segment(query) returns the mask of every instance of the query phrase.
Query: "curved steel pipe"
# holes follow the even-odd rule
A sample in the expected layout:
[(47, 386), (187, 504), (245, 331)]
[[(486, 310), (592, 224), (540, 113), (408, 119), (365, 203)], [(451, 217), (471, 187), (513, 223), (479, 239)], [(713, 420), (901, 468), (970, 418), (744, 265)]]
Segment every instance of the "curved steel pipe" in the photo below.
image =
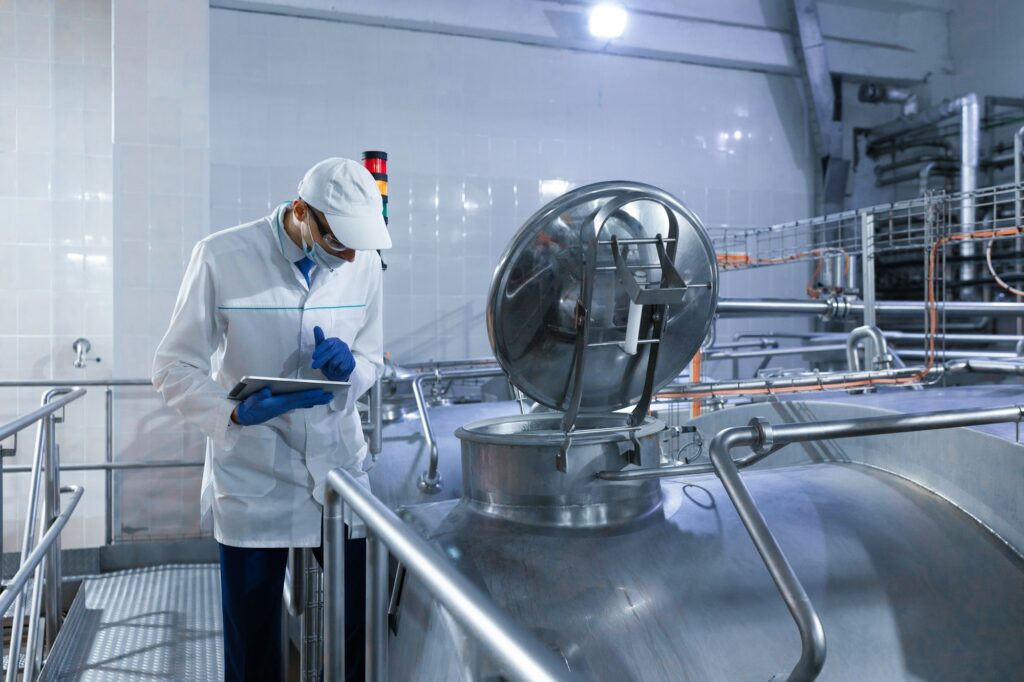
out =
[(434, 439), (425, 398), (423, 394), (423, 382), (428, 378), (437, 376), (439, 380), (439, 374), (430, 373), (417, 375), (412, 382), (412, 389), (417, 408), (422, 431), (429, 456), (429, 462), (428, 469), (420, 474), (417, 486), (424, 491), (434, 492), (441, 489), (441, 479), (438, 469), (439, 456), (437, 444)]
[(846, 342), (846, 350), (849, 371), (861, 371), (857, 347), (863, 341), (867, 342), (865, 350), (865, 370), (890, 369), (892, 365), (892, 359), (889, 355), (887, 343), (882, 331), (877, 326), (865, 325), (851, 331)]
[[(786, 679), (792, 682), (809, 682), (816, 679), (824, 664), (827, 651), (826, 637), (819, 617), (805, 591), (739, 474), (739, 469), (772, 454), (785, 445), (793, 443), (974, 426), (986, 424), (1021, 422), (1024, 417), (1024, 405), (1014, 405), (998, 408), (956, 410), (821, 422), (774, 425), (756, 417), (748, 426), (727, 428), (716, 435), (709, 448), (711, 464), (739, 515), (797, 625), (801, 638), (801, 656)], [(687, 465), (683, 467), (668, 467), (641, 472), (647, 474), (670, 475), (707, 472), (707, 465)], [(752, 454), (735, 462), (729, 452), (738, 447), (751, 447)]]
[(439, 453), (429, 416), (427, 403), (424, 394), (423, 385), (426, 380), (431, 379), (438, 381), (443, 379), (480, 378), (499, 376), (503, 376), (505, 372), (499, 367), (486, 367), (482, 368), (460, 369), (446, 371), (437, 370), (417, 374), (412, 381), (412, 389), (418, 412), (422, 431), (429, 455), (429, 462), (428, 469), (420, 474), (418, 481), (418, 487), (425, 492), (435, 492), (441, 489), (442, 479), (439, 470)]
[(816, 679), (824, 664), (827, 650), (826, 638), (821, 621), (800, 581), (772, 533), (759, 509), (739, 475), (738, 468), (729, 455), (732, 448), (745, 446), (759, 448), (764, 434), (754, 426), (727, 428), (714, 437), (709, 449), (709, 456), (716, 473), (740, 517), (798, 628), (801, 640), (801, 656), (786, 679), (790, 682), (809, 682)]

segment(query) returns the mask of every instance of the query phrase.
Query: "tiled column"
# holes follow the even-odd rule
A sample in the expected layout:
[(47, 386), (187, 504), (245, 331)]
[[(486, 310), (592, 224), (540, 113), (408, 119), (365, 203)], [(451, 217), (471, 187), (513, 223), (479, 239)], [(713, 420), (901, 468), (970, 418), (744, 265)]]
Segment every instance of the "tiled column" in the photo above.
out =
[[(114, 272), (114, 362), (118, 377), (149, 377), (155, 348), (167, 327), (186, 262), (196, 241), (208, 233), (209, 120), (209, 3), (205, 0), (113, 0), (113, 122), (115, 267)], [(198, 469), (165, 469), (117, 475), (119, 508), (115, 516), (115, 538), (130, 539), (197, 532), (200, 473)], [(188, 429), (147, 389), (120, 389), (115, 400), (116, 457), (128, 460), (201, 459), (202, 439)]]

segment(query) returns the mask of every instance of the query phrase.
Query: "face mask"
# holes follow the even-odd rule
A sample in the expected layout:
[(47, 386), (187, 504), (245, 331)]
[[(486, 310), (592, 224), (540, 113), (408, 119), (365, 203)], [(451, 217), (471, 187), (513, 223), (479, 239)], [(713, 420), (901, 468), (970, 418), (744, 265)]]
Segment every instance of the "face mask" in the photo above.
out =
[[(316, 266), (324, 268), (332, 272), (343, 265), (346, 261), (340, 257), (330, 254), (317, 243), (313, 238), (309, 227), (308, 220), (313, 219), (311, 213), (307, 221), (301, 223), (301, 234), (303, 242), (303, 250), (305, 254)], [(336, 242), (332, 235), (331, 239)]]

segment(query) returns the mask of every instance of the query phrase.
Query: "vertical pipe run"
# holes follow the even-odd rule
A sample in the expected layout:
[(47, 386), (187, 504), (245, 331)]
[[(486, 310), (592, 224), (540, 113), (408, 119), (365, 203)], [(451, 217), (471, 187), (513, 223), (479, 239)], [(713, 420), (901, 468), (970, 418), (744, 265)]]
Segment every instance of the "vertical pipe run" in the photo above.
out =
[[(388, 640), (387, 625), (388, 599), (388, 553), (386, 545), (378, 539), (373, 531), (367, 531), (366, 546), (366, 611), (365, 638), (366, 682), (387, 682), (387, 644)], [(329, 640), (325, 640), (325, 645), (329, 645)]]
[[(970, 233), (974, 231), (976, 218), (974, 193), (977, 188), (977, 176), (979, 160), (980, 124), (978, 99), (976, 93), (971, 93), (959, 99), (956, 103), (960, 106), (961, 118), (960, 212), (961, 232)], [(968, 281), (974, 278), (975, 265), (970, 262), (963, 262), (960, 269), (960, 277), (962, 281)], [(968, 258), (975, 256), (976, 246), (970, 239), (961, 243), (960, 252), (963, 257)], [(961, 297), (974, 292), (974, 287), (961, 288)]]
[[(700, 383), (702, 364), (702, 351), (698, 351), (691, 360), (690, 373), (692, 383)], [(696, 398), (691, 401), (691, 418), (696, 418), (701, 416), (702, 412), (702, 406), (699, 398)]]
[(343, 516), (343, 502), (339, 494), (329, 483), (325, 488), (323, 543), (323, 591), (324, 655), (323, 678), (324, 682), (345, 682), (345, 653), (344, 564), (345, 526)]
[(862, 275), (861, 279), (862, 297), (864, 305), (863, 320), (865, 326), (873, 327), (877, 326), (875, 305), (876, 301), (875, 292), (875, 234), (874, 215), (870, 213), (864, 213), (861, 220), (862, 260)]
[[(1019, 231), (1022, 227), (1022, 216), (1021, 193), (1022, 171), (1021, 163), (1024, 146), (1024, 125), (1016, 131), (1014, 138), (1014, 167), (1015, 199), (1015, 226)], [(1016, 237), (1015, 242), (1015, 251), (1019, 272), (1022, 253), (1024, 249), (1024, 244), (1021, 237)], [(1024, 318), (1017, 318), (1016, 323), (1016, 331), (1017, 335), (1024, 333)], [(1022, 300), (1018, 296), (1018, 301)]]

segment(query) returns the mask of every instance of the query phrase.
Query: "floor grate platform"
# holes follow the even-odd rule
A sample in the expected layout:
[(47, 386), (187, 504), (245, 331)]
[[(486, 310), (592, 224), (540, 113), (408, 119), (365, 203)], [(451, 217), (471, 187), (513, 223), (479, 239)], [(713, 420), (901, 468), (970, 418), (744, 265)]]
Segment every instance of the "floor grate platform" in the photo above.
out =
[(40, 679), (49, 682), (72, 680), (87, 682), (119, 680), (159, 680), (206, 681), (223, 679), (219, 567), (213, 563), (160, 566), (122, 571), (94, 576), (84, 579)]

